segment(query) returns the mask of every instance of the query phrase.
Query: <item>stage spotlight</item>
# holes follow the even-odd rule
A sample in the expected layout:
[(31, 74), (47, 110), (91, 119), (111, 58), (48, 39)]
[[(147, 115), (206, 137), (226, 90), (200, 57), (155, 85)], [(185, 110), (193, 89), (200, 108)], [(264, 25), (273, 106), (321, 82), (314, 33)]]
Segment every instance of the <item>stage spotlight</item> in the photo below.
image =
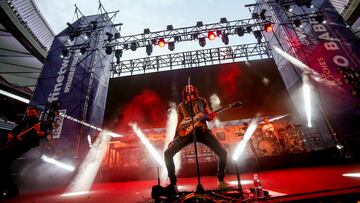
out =
[(131, 42), (130, 47), (130, 48), (132, 51), (136, 51), (137, 47), (137, 43), (135, 42)]
[(217, 29), (216, 34), (218, 37), (222, 36), (222, 30), (218, 30)]
[(298, 20), (294, 20), (294, 24), (296, 27), (300, 27), (301, 29), (302, 25), (301, 20), (297, 19)]
[(309, 1), (305, 3), (305, 6), (308, 8), (314, 8), (314, 5), (310, 2), (312, 1)]
[(68, 21), (66, 24), (70, 29), (71, 30), (75, 29), (74, 28)]
[(168, 48), (171, 52), (172, 51), (175, 49), (175, 43), (173, 42), (169, 42), (168, 44)]
[(221, 36), (221, 38), (224, 44), (227, 45), (229, 44), (229, 38), (227, 33), (223, 33)]
[(105, 50), (105, 52), (107, 55), (111, 55), (112, 53), (112, 47), (111, 46), (107, 46)]
[(319, 15), (315, 17), (315, 19), (318, 23), (323, 24), (327, 23), (326, 22), (326, 21), (322, 15)]
[(267, 24), (263, 24), (265, 25), (263, 26), (265, 31), (268, 32), (268, 33), (273, 31), (273, 27), (271, 23), (265, 23)]
[(169, 31), (173, 30), (173, 25), (167, 25), (167, 31)]
[(181, 37), (179, 36), (174, 36), (174, 40), (175, 42), (179, 42), (181, 39)]
[(227, 17), (224, 17), (220, 19), (220, 23), (227, 23), (228, 22), (226, 18)]
[(197, 33), (193, 33), (192, 36), (192, 38), (193, 40), (198, 39), (198, 34)]
[(96, 21), (91, 21), (90, 24), (92, 25), (92, 29), (95, 30), (97, 29), (98, 22)]
[(75, 38), (76, 37), (72, 34), (70, 35), (69, 36), (68, 41), (71, 42), (73, 42)]
[(150, 29), (149, 28), (145, 28), (143, 32), (145, 34), (150, 34)]
[(252, 32), (252, 27), (251, 26), (247, 26), (246, 29), (246, 30), (248, 33)]
[(127, 50), (129, 49), (129, 44), (124, 44), (123, 47), (126, 51)]
[(85, 34), (85, 38), (86, 40), (90, 38), (91, 36), (91, 32), (86, 32)]
[(159, 38), (158, 43), (157, 43), (159, 47), (164, 47), (166, 43), (164, 39), (165, 38)]
[(69, 52), (69, 50), (67, 49), (63, 49), (61, 52), (61, 53), (60, 57), (63, 58), (67, 56), (68, 56)]
[(202, 27), (203, 26), (203, 22), (202, 21), (198, 21), (196, 24), (196, 27)]
[(262, 38), (262, 34), (261, 31), (258, 30), (253, 32), (255, 38), (257, 39), (258, 43), (261, 43)]
[(115, 50), (115, 57), (117, 58), (121, 58), (123, 53), (123, 50), (119, 49)]
[(213, 31), (209, 31), (208, 34), (208, 39), (210, 40), (214, 40), (216, 37), (215, 33)]
[(236, 28), (237, 35), (241, 37), (242, 36), (246, 33), (245, 32), (243, 28), (241, 27), (237, 27), (239, 28)]
[(253, 13), (252, 16), (253, 19), (259, 19), (259, 14), (257, 13)]
[(296, 5), (299, 6), (305, 6), (309, 8), (310, 8), (312, 4), (311, 5), (312, 0), (296, 0)]
[(292, 8), (290, 5), (285, 5), (284, 8), (286, 11), (291, 12), (292, 12), (293, 9)]
[(205, 37), (201, 37), (203, 38), (199, 38), (199, 44), (202, 48), (203, 47), (207, 44), (206, 43)]
[(112, 41), (113, 36), (114, 35), (108, 32), (105, 33), (107, 37), (107, 39), (109, 42)]
[(114, 34), (114, 38), (115, 40), (120, 38), (120, 34), (121, 33), (117, 32)]
[(86, 47), (81, 47), (80, 50), (80, 55), (84, 55), (86, 52)]
[(262, 11), (260, 13), (260, 17), (262, 20), (266, 20), (266, 18), (265, 14), (267, 10), (266, 9), (262, 9)]
[(147, 44), (149, 45), (146, 45), (146, 52), (149, 57), (151, 55), (153, 50), (153, 46), (151, 44)]

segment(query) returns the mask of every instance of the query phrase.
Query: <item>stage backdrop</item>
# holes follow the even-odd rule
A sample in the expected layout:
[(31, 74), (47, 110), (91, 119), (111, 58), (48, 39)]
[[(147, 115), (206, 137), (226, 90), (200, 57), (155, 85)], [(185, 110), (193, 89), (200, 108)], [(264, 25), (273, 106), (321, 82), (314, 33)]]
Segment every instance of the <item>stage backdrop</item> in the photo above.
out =
[(238, 120), (244, 118), (251, 118), (257, 113), (261, 112), (263, 116), (289, 113), (292, 109), (287, 92), (273, 60), (267, 59), (265, 60), (251, 61), (248, 65), (245, 63), (236, 63), (170, 71), (141, 75), (137, 75), (111, 79), (110, 82), (105, 117), (105, 125), (118, 132), (125, 132), (129, 131), (128, 122), (137, 122), (141, 128), (162, 128), (166, 127), (167, 113), (171, 103), (175, 103), (176, 105), (182, 101), (181, 93), (187, 82), (187, 78), (191, 75), (191, 83), (198, 88), (201, 96), (207, 98), (210, 107), (214, 98), (218, 97), (222, 106), (236, 101), (240, 101), (244, 104), (242, 108), (231, 109), (220, 114), (218, 116), (221, 121), (225, 121)]

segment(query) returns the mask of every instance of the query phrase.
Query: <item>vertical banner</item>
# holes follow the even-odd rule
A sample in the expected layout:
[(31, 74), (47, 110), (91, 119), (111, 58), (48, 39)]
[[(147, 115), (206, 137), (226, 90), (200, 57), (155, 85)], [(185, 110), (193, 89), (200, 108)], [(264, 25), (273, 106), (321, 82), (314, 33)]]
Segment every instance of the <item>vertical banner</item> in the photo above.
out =
[(103, 117), (104, 113), (112, 59), (113, 55), (107, 55), (103, 49), (104, 43), (104, 37), (106, 32), (115, 32), (112, 23), (106, 14), (100, 14), (80, 18), (63, 31), (56, 36), (54, 40), (41, 73), (38, 83), (30, 103), (33, 105), (42, 106), (55, 101), (60, 101), (60, 112), (67, 115), (68, 119), (60, 116), (56, 122), (60, 125), (53, 131), (53, 140), (55, 144), (56, 150), (59, 154), (67, 156), (77, 156), (83, 154), (87, 148), (87, 136), (99, 131), (92, 132), (89, 127), (79, 124), (79, 121), (87, 123), (98, 128), (102, 128)]
[[(269, 43), (270, 46), (277, 46), (287, 53), (298, 59), (320, 75), (323, 82), (312, 80), (312, 86), (314, 94), (313, 111), (314, 119), (317, 125), (315, 126), (323, 135), (328, 134), (322, 139), (326, 140), (327, 146), (335, 144), (336, 138), (343, 135), (354, 133), (355, 129), (360, 129), (355, 121), (359, 121), (360, 111), (360, 88), (356, 93), (356, 85), (360, 85), (354, 81), (347, 80), (347, 72), (359, 72), (360, 56), (360, 42), (349, 27), (344, 22), (341, 16), (328, 0), (287, 1), (280, 1), (258, 0), (256, 5), (254, 11), (259, 13), (265, 9), (267, 15), (274, 24), (274, 32), (270, 33), (264, 33), (265, 38)], [(274, 59), (283, 78), (286, 86), (293, 99), (298, 111), (304, 111), (299, 101), (302, 100), (298, 92), (301, 87), (301, 77), (303, 70), (297, 68), (273, 50)], [(333, 135), (335, 131), (338, 135)]]

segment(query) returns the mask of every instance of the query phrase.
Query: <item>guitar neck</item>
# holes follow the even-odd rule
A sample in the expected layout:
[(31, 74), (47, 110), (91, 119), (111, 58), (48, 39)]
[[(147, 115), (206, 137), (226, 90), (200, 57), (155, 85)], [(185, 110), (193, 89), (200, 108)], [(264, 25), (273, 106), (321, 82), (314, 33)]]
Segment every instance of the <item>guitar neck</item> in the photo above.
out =
[(231, 107), (230, 105), (225, 105), (227, 106), (224, 106), (214, 111), (214, 112), (219, 113), (228, 109), (228, 108), (232, 108)]

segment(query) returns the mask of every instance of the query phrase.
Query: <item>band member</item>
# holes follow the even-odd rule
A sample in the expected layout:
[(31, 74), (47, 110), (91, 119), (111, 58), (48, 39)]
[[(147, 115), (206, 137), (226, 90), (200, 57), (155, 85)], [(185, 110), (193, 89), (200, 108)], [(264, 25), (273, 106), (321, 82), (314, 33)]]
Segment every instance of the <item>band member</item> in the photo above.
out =
[(272, 139), (274, 143), (276, 146), (275, 151), (276, 153), (280, 153), (285, 149), (285, 145), (283, 137), (279, 137), (279, 136), (274, 127), (273, 124), (271, 124), (268, 118), (264, 118), (263, 121), (265, 123), (262, 128), (263, 134), (264, 132), (265, 137)]
[[(39, 145), (40, 138), (45, 136), (45, 132), (41, 131), (40, 127), (39, 118), (39, 112), (37, 108), (33, 106), (27, 108), (25, 117), (12, 131), (8, 133), (7, 138), (7, 143), (0, 148), (0, 198), (1, 199), (18, 196), (19, 192), (17, 187), (11, 177), (9, 169), (12, 162), (32, 148)], [(28, 130), (28, 129), (32, 129), (22, 135), (21, 136), (21, 132)]]
[[(177, 129), (179, 128), (179, 125), (182, 120), (188, 117), (193, 116), (201, 112), (207, 114), (206, 120), (210, 121), (214, 119), (217, 113), (211, 111), (207, 102), (205, 98), (199, 97), (199, 92), (195, 87), (191, 85), (187, 85), (182, 93), (183, 97), (183, 102), (179, 104), (177, 109), (178, 119)], [(227, 153), (220, 143), (213, 134), (208, 127), (205, 120), (202, 120), (200, 126), (195, 128), (196, 137), (196, 141), (203, 143), (216, 153), (219, 159), (218, 164), (217, 179), (218, 177), (218, 185), (219, 189), (223, 189), (227, 187), (227, 185), (224, 181), (225, 174), (225, 170), (227, 163)], [(191, 132), (191, 135), (180, 137), (177, 130), (175, 135), (174, 140), (170, 143), (168, 147), (164, 153), (165, 161), (168, 172), (168, 176), (170, 180), (170, 184), (168, 187), (173, 187), (177, 192), (177, 185), (176, 187), (177, 179), (175, 173), (175, 168), (173, 158), (173, 156), (186, 146), (193, 142), (193, 137)], [(193, 107), (191, 110), (191, 106)]]
[(262, 128), (263, 133), (267, 136), (275, 136), (275, 131), (274, 127), (270, 122), (268, 118), (264, 118), (263, 121), (265, 123)]

